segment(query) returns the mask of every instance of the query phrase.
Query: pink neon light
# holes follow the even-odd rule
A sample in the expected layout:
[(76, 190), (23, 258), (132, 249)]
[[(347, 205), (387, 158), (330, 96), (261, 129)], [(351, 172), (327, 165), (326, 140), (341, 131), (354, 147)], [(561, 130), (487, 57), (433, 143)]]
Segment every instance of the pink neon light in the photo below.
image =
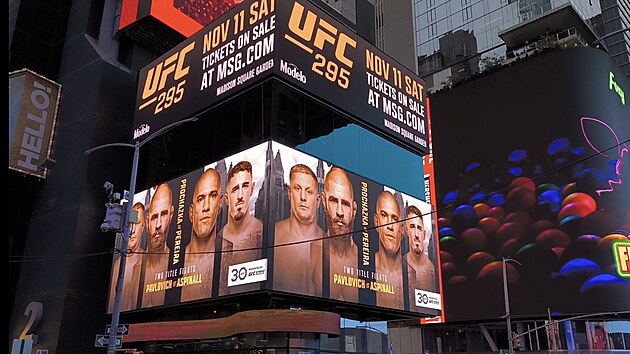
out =
[(596, 152), (606, 157), (609, 157), (607, 155), (595, 147), (590, 141), (585, 129), (585, 121), (592, 121), (600, 124), (606, 127), (612, 134), (617, 144), (617, 148), (618, 158), (615, 165), (615, 172), (619, 178), (615, 180), (608, 180), (609, 189), (604, 189), (596, 190), (596, 194), (600, 195), (606, 192), (611, 192), (615, 190), (613, 184), (617, 184), (621, 185), (623, 182), (621, 178), (621, 169), (623, 165), (623, 158), (625, 154), (629, 152), (630, 146), (626, 143), (621, 144), (618, 137), (612, 128), (606, 123), (598, 119), (587, 117), (581, 117), (581, 128), (585, 139), (591, 148)]

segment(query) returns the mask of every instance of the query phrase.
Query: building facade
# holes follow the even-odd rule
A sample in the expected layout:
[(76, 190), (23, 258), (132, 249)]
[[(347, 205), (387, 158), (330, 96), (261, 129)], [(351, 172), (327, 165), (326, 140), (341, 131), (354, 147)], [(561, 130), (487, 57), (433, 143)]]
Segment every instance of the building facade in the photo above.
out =
[(630, 28), (630, 6), (627, 2), (615, 0), (611, 1), (603, 0), (600, 3), (602, 12), (601, 19), (595, 22), (595, 28), (599, 37), (605, 37), (604, 42), (609, 53), (615, 64), (621, 68), (624, 75), (628, 76), (630, 64), (629, 52), (630, 44), (630, 35), (627, 29)]
[[(116, 277), (111, 274), (112, 258), (120, 254), (114, 234), (101, 232), (106, 202), (117, 203), (129, 182), (132, 164), (131, 150), (124, 146), (86, 151), (110, 144), (127, 143), (150, 130), (134, 126), (133, 118), (137, 108), (136, 93), (147, 87), (138, 84), (146, 66), (187, 38), (183, 34), (161, 26), (151, 17), (120, 31), (120, 26), (130, 15), (122, 2), (65, 2), (50, 4), (37, 1), (10, 2), (10, 72), (28, 68), (60, 84), (61, 94), (52, 141), (44, 179), (11, 170), (10, 198), (19, 202), (10, 229), (10, 256), (12, 301), (9, 340), (10, 351), (18, 353), (42, 350), (51, 353), (102, 353), (106, 326), (110, 321), (107, 296)], [(156, 185), (188, 175), (193, 178), (200, 167), (215, 163), (220, 178), (227, 178), (234, 163), (224, 159), (272, 140), (293, 152), (265, 150), (270, 158), (257, 161), (254, 168), (268, 172), (258, 186), (262, 191), (251, 209), (254, 217), (267, 221), (273, 211), (267, 203), (276, 203), (278, 217), (287, 215), (288, 171), (295, 161), (281, 159), (299, 156), (320, 159), (322, 165), (313, 167), (321, 191), (325, 172), (333, 164), (353, 173), (351, 180), (362, 180), (375, 191), (387, 185), (400, 203), (423, 199), (422, 174), (399, 174), (399, 166), (422, 166), (419, 152), (388, 141), (387, 134), (353, 119), (349, 112), (364, 105), (355, 103), (344, 111), (281, 80), (269, 79), (197, 113), (198, 120), (159, 136), (142, 147), (139, 160), (136, 191), (146, 191), (145, 198), (153, 195)], [(135, 324), (123, 347), (148, 352), (165, 352), (182, 349), (198, 352), (256, 350), (279, 353), (299, 350), (354, 351), (382, 354), (389, 346), (382, 328), (353, 324), (341, 332), (345, 323), (360, 323), (408, 316), (409, 299), (398, 309), (372, 311), (369, 306), (343, 306), (344, 301), (326, 304), (306, 296), (276, 293), (260, 286), (257, 293), (227, 296), (217, 301), (192, 301), (181, 306), (170, 290), (164, 299), (165, 307), (140, 303), (141, 310), (124, 312), (120, 323)], [(185, 338), (199, 322), (209, 329), (232, 316), (236, 327), (248, 324), (237, 317), (261, 310), (281, 310), (271, 322), (259, 316), (258, 331), (251, 334), (251, 327), (226, 334), (219, 325), (217, 334), (204, 334), (188, 343)], [(361, 28), (361, 22), (372, 24), (371, 17), (358, 16), (367, 5), (358, 4), (356, 25), (347, 27), (327, 18), (348, 35), (354, 44), (374, 41)], [(363, 288), (367, 303), (376, 303), (374, 291)], [(174, 331), (174, 322), (184, 321), (188, 329), (182, 332)], [(172, 221), (187, 219), (180, 204)], [(182, 246), (176, 240), (169, 244), (175, 258)], [(142, 338), (146, 325), (154, 327), (152, 336)], [(413, 95), (424, 98), (419, 82)], [(407, 79), (414, 74), (400, 66)], [(142, 290), (166, 286), (160, 282)], [(368, 246), (365, 257), (374, 256)], [(386, 55), (377, 53), (380, 64)], [(353, 33), (360, 32), (366, 39), (360, 39)], [(365, 212), (374, 205), (365, 203)], [(310, 318), (310, 309), (319, 309)], [(277, 325), (286, 327), (279, 334)], [(224, 212), (221, 222), (229, 219)], [(317, 222), (322, 224), (321, 210)], [(346, 59), (341, 51), (337, 58)], [(148, 247), (146, 238), (141, 247)], [(415, 129), (425, 129), (423, 123)], [(435, 309), (425, 313), (435, 315)]]
[[(187, 37), (149, 20), (125, 30), (117, 30), (123, 14), (119, 3), (96, 1), (65, 1), (53, 3), (26, 0), (10, 2), (9, 71), (28, 68), (62, 85), (53, 141), (45, 179), (10, 170), (9, 192), (14, 208), (10, 220), (10, 290), (11, 294), (9, 347), (19, 353), (31, 342), (35, 350), (46, 350), (50, 353), (103, 353), (101, 336), (111, 319), (107, 306), (112, 278), (112, 256), (116, 254), (115, 234), (100, 231), (108, 195), (103, 182), (110, 182), (121, 195), (130, 182), (131, 151), (124, 148), (108, 148), (85, 155), (85, 151), (100, 145), (131, 141), (140, 73)], [(141, 151), (136, 191), (148, 191), (165, 180), (178, 188), (184, 175), (195, 181), (202, 167), (211, 166), (219, 172), (223, 192), (233, 156), (259, 145), (262, 158), (255, 167), (264, 182), (258, 185), (259, 197), (250, 209), (258, 219), (279, 219), (289, 214), (287, 175), (293, 162), (283, 160), (290, 156), (308, 156), (321, 162), (312, 165), (320, 192), (328, 162), (339, 165), (376, 187), (386, 185), (421, 200), (425, 191), (419, 154), (404, 149), (351, 115), (281, 80), (264, 81), (202, 113), (197, 122), (189, 123), (156, 138)], [(268, 287), (257, 292), (180, 304), (175, 292), (168, 293), (165, 306), (150, 306), (122, 313), (121, 323), (134, 325), (123, 343), (125, 349), (155, 353), (182, 352), (368, 353), (439, 351), (493, 351), (507, 346), (509, 336), (495, 307), (480, 316), (455, 298), (452, 313), (468, 315), (445, 325), (419, 326), (419, 317), (370, 307), (353, 308), (345, 302), (330, 302), (289, 293), (270, 295)], [(415, 59), (409, 60), (409, 41), (389, 41), (407, 31), (409, 24), (397, 23), (395, 11), (383, 15), (372, 32), (356, 23), (370, 24), (373, 17), (359, 15), (361, 9), (381, 13), (368, 7), (369, 2), (344, 5), (335, 17), (371, 43), (380, 43), (397, 61), (412, 70)], [(609, 331), (608, 348), (628, 348), (625, 329), (615, 321), (563, 323), (571, 331), (547, 335), (543, 326), (515, 347), (530, 350), (550, 348), (556, 337), (567, 350), (569, 343), (578, 343), (573, 349), (599, 349), (600, 327)], [(451, 48), (445, 56), (470, 72), (483, 60), (469, 57), (469, 52), (483, 52), (472, 28), (467, 28), (442, 41)], [(445, 254), (440, 268), (457, 292), (470, 285), (452, 267), (462, 267), (462, 253), (450, 263)], [(515, 318), (515, 332), (522, 333), (544, 324), (546, 315), (537, 308), (536, 319)], [(628, 81), (616, 80), (619, 90), (607, 90), (607, 102), (618, 103)], [(435, 99), (444, 108), (469, 107), (447, 95)], [(443, 162), (441, 175), (457, 176), (464, 183), (471, 179)], [(524, 13), (535, 19), (543, 3), (523, 3)], [(441, 127), (440, 143), (445, 152), (452, 146), (448, 138), (449, 127)], [(515, 295), (514, 302), (517, 317), (527, 313)], [(473, 152), (477, 143), (461, 138), (467, 149)], [(442, 161), (474, 162), (455, 155)], [(225, 204), (218, 223), (228, 223)], [(463, 87), (451, 94), (473, 95)], [(404, 206), (402, 193), (394, 193), (398, 204)], [(369, 323), (389, 320), (389, 328)], [(293, 150), (272, 149), (275, 142)], [(616, 130), (624, 142), (628, 131)], [(248, 323), (269, 331), (252, 331)], [(494, 76), (501, 84), (509, 74)], [(437, 243), (438, 233), (435, 229), (431, 242)], [(444, 247), (459, 250), (445, 240)], [(325, 223), (320, 212), (316, 223)], [(237, 329), (226, 335), (225, 327)], [(517, 19), (520, 7), (512, 8)], [(585, 68), (580, 61), (572, 68)], [(569, 342), (571, 332), (578, 339)], [(270, 211), (270, 203), (280, 206)], [(517, 37), (518, 31), (505, 35)], [(284, 328), (272, 328), (279, 322)]]
[[(414, 2), (415, 24), (419, 74), (436, 90), (449, 83), (464, 78), (468, 78), (500, 62), (507, 62), (538, 48), (575, 41), (581, 45), (594, 45), (596, 38), (628, 27), (628, 13), (627, 4), (608, 1), (597, 2), (582, 0), (559, 1), (479, 1), (423, 0)], [(628, 31), (607, 38), (608, 51), (622, 71), (627, 77), (628, 51)]]

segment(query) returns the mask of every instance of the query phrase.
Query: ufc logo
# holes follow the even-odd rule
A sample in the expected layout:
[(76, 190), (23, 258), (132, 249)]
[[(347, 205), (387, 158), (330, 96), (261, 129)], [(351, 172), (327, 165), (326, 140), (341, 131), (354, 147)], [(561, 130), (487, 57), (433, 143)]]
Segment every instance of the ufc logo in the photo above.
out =
[[(176, 82), (186, 76), (189, 72), (189, 66), (184, 66), (187, 54), (194, 49), (196, 41), (191, 43), (178, 52), (172, 55), (156, 66), (148, 71), (142, 94), (142, 100), (150, 99), (139, 107), (139, 111), (157, 100), (159, 96), (154, 96), (155, 94), (163, 91), (170, 76)], [(183, 86), (180, 82), (176, 89), (173, 85), (173, 90), (174, 95), (170, 95), (170, 104), (161, 108), (167, 108), (171, 104), (179, 101), (183, 95)]]
[[(295, 1), (291, 14), (288, 25), (290, 31), (300, 38), (298, 39), (293, 37), (285, 33), (285, 38), (312, 55), (313, 51), (310, 47), (311, 43), (315, 48), (322, 50), (327, 43), (335, 47), (335, 56), (338, 61), (350, 68), (353, 66), (353, 61), (346, 56), (346, 50), (348, 46), (356, 48), (356, 41), (344, 33), (338, 31), (335, 26), (323, 19), (317, 17), (315, 13), (308, 10), (304, 19), (304, 6)], [(305, 23), (300, 27), (302, 21)], [(307, 44), (302, 43), (304, 40)]]

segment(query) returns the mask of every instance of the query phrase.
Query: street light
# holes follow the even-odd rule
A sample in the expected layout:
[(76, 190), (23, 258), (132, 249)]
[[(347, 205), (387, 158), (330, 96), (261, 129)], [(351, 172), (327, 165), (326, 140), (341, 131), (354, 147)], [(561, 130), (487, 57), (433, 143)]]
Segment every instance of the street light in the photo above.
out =
[(508, 353), (512, 354), (514, 351), (512, 339), (511, 322), (510, 308), (509, 301), (508, 286), (506, 266), (506, 262), (514, 262), (520, 265), (522, 264), (516, 260), (509, 258), (502, 257), (502, 269), (503, 287), (505, 310), (506, 324), (507, 328), (508, 344)]
[(111, 322), (107, 354), (115, 354), (116, 344), (116, 338), (118, 330), (122, 292), (126, 263), (126, 257), (128, 249), (128, 242), (130, 234), (131, 226), (128, 221), (132, 210), (132, 203), (135, 192), (135, 187), (136, 181), (140, 147), (157, 136), (165, 132), (182, 124), (190, 122), (197, 121), (197, 117), (190, 118), (178, 121), (164, 127), (155, 132), (146, 138), (141, 142), (135, 141), (135, 144), (123, 143), (111, 143), (98, 146), (85, 151), (86, 155), (98, 150), (109, 147), (128, 147), (134, 149), (134, 155), (133, 160), (129, 194), (131, 201), (127, 205), (123, 219), (124, 221), (124, 230), (121, 247), (121, 259), (116, 286), (115, 299)]

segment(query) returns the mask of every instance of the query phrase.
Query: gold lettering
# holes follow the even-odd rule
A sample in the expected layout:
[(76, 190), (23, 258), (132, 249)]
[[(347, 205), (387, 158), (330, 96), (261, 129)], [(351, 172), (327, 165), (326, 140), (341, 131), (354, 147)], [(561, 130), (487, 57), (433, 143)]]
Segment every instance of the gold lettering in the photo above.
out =
[(344, 33), (340, 33), (339, 40), (336, 48), (335, 53), (336, 58), (344, 64), (351, 68), (353, 67), (353, 61), (349, 59), (345, 56), (345, 53), (347, 46), (352, 46), (350, 47), (356, 48), (357, 42), (353, 39)]
[(405, 76), (405, 90), (407, 94), (415, 98), (420, 101), (424, 100), (423, 99), (423, 94), (424, 86), (414, 80), (408, 76)]

